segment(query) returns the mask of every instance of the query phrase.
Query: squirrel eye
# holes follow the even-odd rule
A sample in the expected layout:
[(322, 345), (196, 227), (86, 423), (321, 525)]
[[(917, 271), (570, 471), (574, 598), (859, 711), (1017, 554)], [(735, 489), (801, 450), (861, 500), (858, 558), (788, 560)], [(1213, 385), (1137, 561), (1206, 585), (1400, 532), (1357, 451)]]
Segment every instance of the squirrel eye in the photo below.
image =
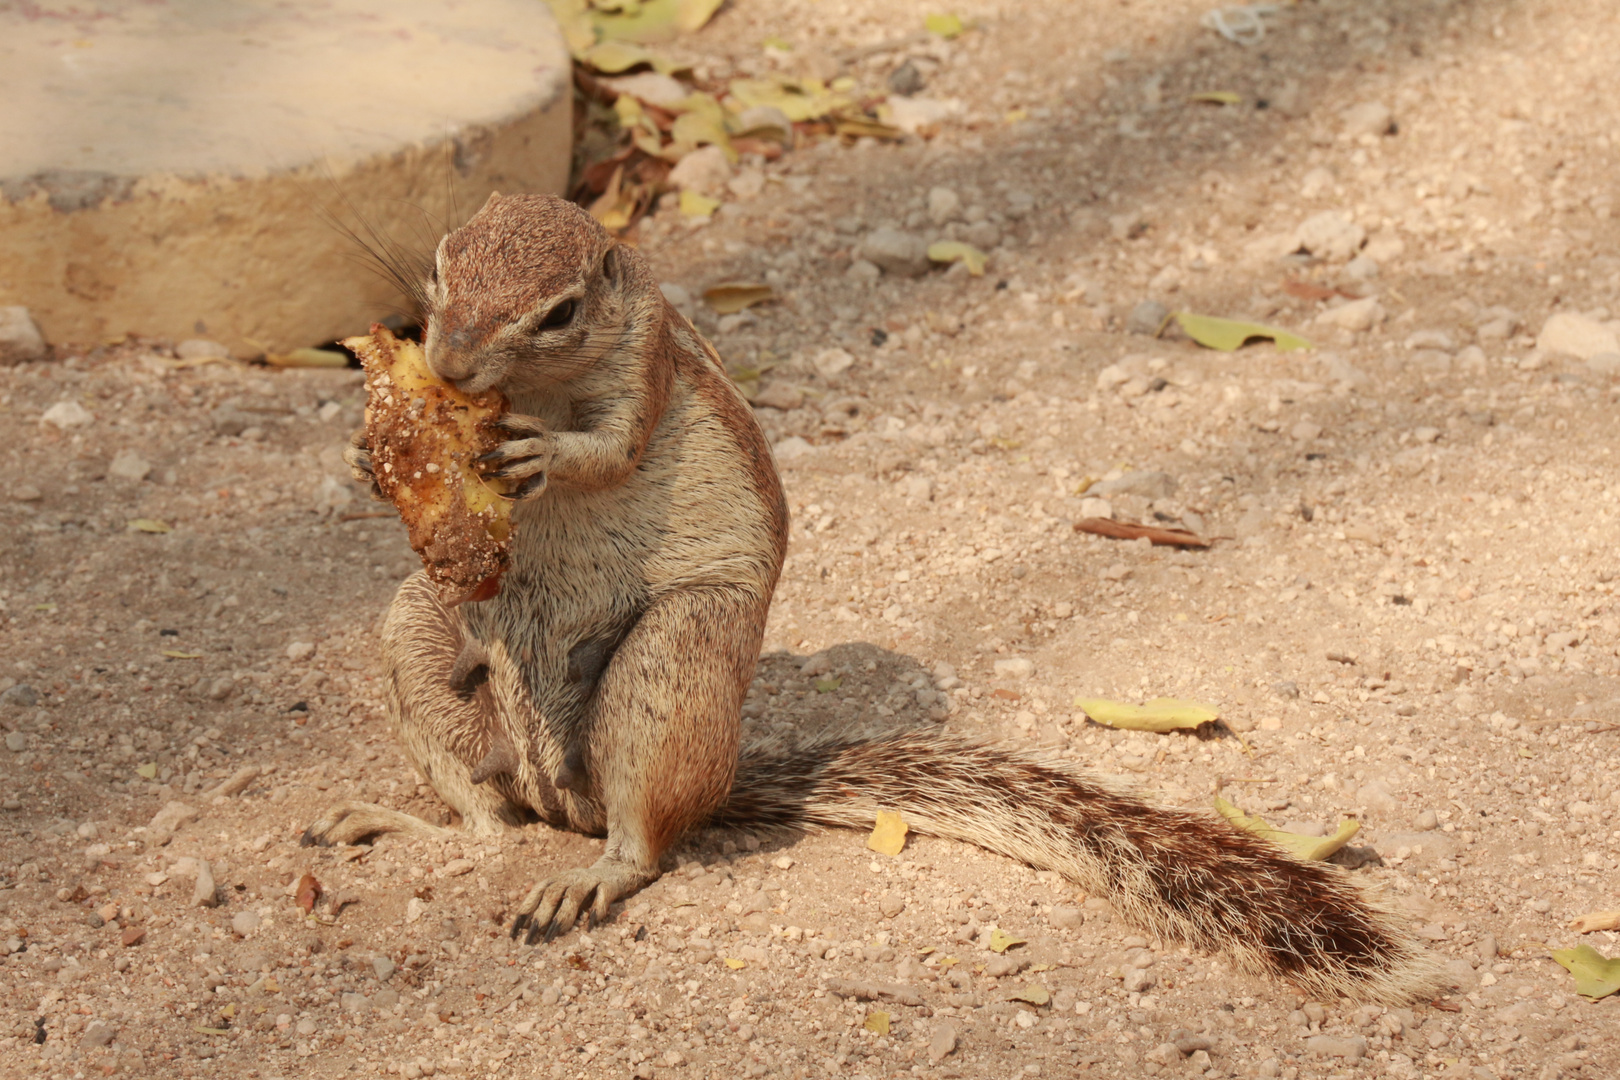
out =
[(577, 305), (575, 300), (570, 299), (563, 302), (554, 307), (545, 317), (540, 324), (540, 329), (550, 329), (565, 326), (572, 321)]

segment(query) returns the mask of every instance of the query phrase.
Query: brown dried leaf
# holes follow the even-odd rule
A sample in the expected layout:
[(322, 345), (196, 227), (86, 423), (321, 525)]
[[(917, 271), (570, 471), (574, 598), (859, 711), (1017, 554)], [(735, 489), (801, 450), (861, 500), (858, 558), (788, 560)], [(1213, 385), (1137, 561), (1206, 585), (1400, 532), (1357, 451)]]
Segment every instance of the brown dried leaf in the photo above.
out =
[(1210, 542), (1187, 530), (1179, 529), (1170, 529), (1131, 523), (1117, 522), (1104, 518), (1086, 518), (1074, 524), (1075, 531), (1119, 539), (1133, 539), (1147, 537), (1153, 545), (1189, 548), (1207, 548)]
[(319, 883), (312, 873), (306, 873), (299, 879), (296, 895), (296, 904), (307, 914), (311, 912), (322, 893), (322, 889)]

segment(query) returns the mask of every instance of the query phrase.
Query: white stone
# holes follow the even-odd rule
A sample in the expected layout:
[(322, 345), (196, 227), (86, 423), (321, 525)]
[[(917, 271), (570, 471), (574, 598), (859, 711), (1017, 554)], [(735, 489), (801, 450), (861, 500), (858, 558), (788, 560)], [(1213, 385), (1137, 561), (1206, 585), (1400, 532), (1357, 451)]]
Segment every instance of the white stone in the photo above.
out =
[(754, 406), (772, 408), (784, 411), (790, 411), (798, 408), (803, 404), (804, 396), (802, 389), (785, 382), (773, 381), (763, 385), (751, 401)]
[(1384, 320), (1385, 312), (1376, 297), (1367, 297), (1362, 299), (1348, 302), (1338, 307), (1328, 309), (1317, 316), (1316, 323), (1337, 327), (1356, 332), (1367, 331)]
[(963, 207), (960, 197), (955, 190), (942, 186), (935, 186), (928, 193), (927, 202), (929, 216), (935, 225), (942, 225), (960, 219)]
[(1333, 189), (1336, 181), (1332, 172), (1326, 168), (1318, 166), (1307, 172), (1302, 181), (1300, 191), (1302, 197), (1309, 199)]
[(8, 366), (42, 359), (46, 353), (46, 343), (28, 309), (22, 306), (0, 306), (0, 366)]
[(291, 661), (297, 663), (306, 661), (313, 657), (316, 651), (316, 647), (312, 642), (295, 641), (286, 646), (285, 655)]
[(1113, 509), (1109, 499), (1093, 496), (1082, 498), (1079, 511), (1081, 518), (1096, 518), (1113, 519)]
[(1337, 211), (1325, 211), (1309, 218), (1301, 224), (1295, 234), (1298, 246), (1317, 258), (1338, 262), (1345, 262), (1355, 255), (1366, 241), (1366, 230)]
[(885, 227), (873, 230), (862, 239), (855, 252), (856, 256), (870, 261), (888, 273), (903, 276), (919, 276), (926, 273), (932, 265), (927, 255), (928, 243), (920, 237), (892, 228)]
[(1548, 354), (1573, 356), (1585, 361), (1602, 354), (1620, 353), (1620, 338), (1613, 326), (1575, 313), (1561, 312), (1548, 317), (1537, 337), (1536, 350)]
[(909, 134), (913, 134), (936, 128), (947, 120), (963, 111), (962, 102), (954, 100), (939, 100), (915, 96), (910, 98), (891, 97), (886, 106), (886, 118), (888, 123)]
[(1023, 680), (1033, 675), (1034, 671), (1034, 665), (1032, 661), (1026, 658), (1017, 657), (995, 660), (993, 666), (995, 677), (1001, 679)]
[(656, 72), (648, 71), (625, 76), (603, 79), (603, 83), (618, 93), (627, 94), (643, 102), (665, 109), (670, 110), (684, 102), (691, 92), (687, 86), (671, 76)]
[(812, 361), (816, 370), (824, 380), (830, 383), (836, 383), (839, 379), (854, 363), (855, 359), (848, 351), (841, 348), (834, 347), (819, 351)]
[(1379, 102), (1363, 102), (1345, 109), (1341, 114), (1341, 122), (1343, 131), (1352, 137), (1364, 134), (1381, 135), (1388, 131), (1394, 118), (1390, 107)]
[(710, 145), (699, 148), (685, 155), (671, 170), (668, 181), (671, 185), (682, 190), (692, 190), (712, 197), (722, 194), (733, 173), (733, 168), (724, 151), (718, 146)]
[(801, 436), (790, 436), (776, 443), (773, 447), (773, 454), (778, 461), (787, 461), (814, 452), (816, 448)]
[(65, 430), (89, 425), (94, 422), (94, 416), (76, 401), (63, 401), (50, 406), (41, 417), (41, 421)]
[(135, 451), (126, 449), (115, 455), (108, 467), (108, 475), (135, 482), (143, 481), (151, 471), (152, 466)]

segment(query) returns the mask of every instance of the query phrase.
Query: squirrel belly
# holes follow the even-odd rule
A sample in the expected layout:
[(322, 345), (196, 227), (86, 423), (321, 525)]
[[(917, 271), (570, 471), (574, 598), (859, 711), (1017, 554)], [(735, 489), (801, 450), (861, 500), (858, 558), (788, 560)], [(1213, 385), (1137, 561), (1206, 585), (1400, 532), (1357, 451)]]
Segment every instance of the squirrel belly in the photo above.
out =
[(1108, 901), (1125, 921), (1148, 931), (1208, 951), (1225, 953), (1246, 971), (1285, 979), (1313, 996), (1337, 996), (1392, 1005), (1410, 1003), (1440, 988), (1440, 963), (1399, 928), (1395, 914), (1370, 901), (1339, 867), (1296, 859), (1280, 848), (1207, 814), (1157, 807), (1101, 781), (1015, 752), (927, 729), (862, 740), (823, 739), (788, 748), (766, 742), (743, 749), (730, 797), (712, 821), (718, 825), (870, 828), (877, 809), (899, 811), (913, 831), (969, 843), (1063, 877)]

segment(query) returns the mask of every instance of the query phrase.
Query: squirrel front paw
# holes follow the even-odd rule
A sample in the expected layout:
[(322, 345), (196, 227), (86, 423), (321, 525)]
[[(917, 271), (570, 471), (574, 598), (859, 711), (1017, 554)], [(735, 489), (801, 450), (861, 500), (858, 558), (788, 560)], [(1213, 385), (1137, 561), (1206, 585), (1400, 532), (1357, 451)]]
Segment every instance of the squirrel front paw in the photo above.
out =
[(520, 500), (536, 497), (544, 491), (556, 452), (554, 438), (540, 419), (508, 413), (494, 423), (501, 431), (513, 437), (479, 459), (483, 463), (493, 466), (488, 473), (491, 477), (519, 481), (508, 497)]
[(381, 501), (387, 501), (375, 478), (370, 449), (364, 429), (355, 432), (342, 455), (344, 462), (350, 467), (352, 475), (356, 481), (370, 486), (372, 498)]

